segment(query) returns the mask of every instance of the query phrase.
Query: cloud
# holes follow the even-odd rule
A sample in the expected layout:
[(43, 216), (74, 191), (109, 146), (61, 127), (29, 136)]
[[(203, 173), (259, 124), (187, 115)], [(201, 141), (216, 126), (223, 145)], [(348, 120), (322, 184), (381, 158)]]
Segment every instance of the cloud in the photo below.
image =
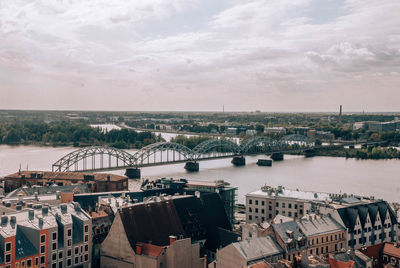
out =
[(378, 102), (375, 108), (396, 110), (398, 106), (393, 100), (398, 98), (397, 88), (400, 70), (400, 2), (393, 0), (350, 0), (321, 2), (316, 0), (283, 1), (261, 0), (223, 0), (219, 1), (147, 0), (128, 1), (122, 0), (60, 0), (56, 1), (34, 0), (2, 0), (0, 4), (0, 91), (5, 98), (0, 99), (0, 105), (5, 108), (21, 108), (16, 94), (27, 96), (24, 103), (34, 109), (40, 100), (46, 108), (146, 110), (180, 109), (187, 110), (216, 110), (223, 103), (237, 110), (305, 110), (311, 107), (315, 110), (333, 110), (348, 92), (370, 96), (384, 85), (383, 97), (357, 98), (346, 104), (357, 110), (368, 102)]

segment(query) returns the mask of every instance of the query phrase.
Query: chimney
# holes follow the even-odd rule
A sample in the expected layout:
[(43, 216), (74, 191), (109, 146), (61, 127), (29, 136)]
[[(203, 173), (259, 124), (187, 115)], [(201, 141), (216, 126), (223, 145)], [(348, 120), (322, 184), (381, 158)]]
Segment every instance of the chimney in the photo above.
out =
[(172, 235), (170, 235), (169, 238), (169, 243), (170, 245), (176, 241), (177, 239), (177, 237)]
[(33, 209), (29, 209), (28, 212), (29, 220), (33, 220), (34, 218), (34, 210)]
[(38, 220), (39, 224), (39, 227), (42, 228), (43, 226), (43, 224), (44, 222), (42, 217), (41, 216)]
[(42, 214), (43, 216), (47, 216), (48, 214), (48, 210), (49, 208), (45, 206), (43, 207), (42, 208)]
[(60, 207), (62, 215), (63, 214), (67, 213), (67, 205), (65, 204), (61, 204)]
[(138, 244), (140, 243), (136, 244), (136, 253), (137, 255), (141, 255), (142, 253), (142, 247), (143, 249), (142, 244)]
[(1, 219), (1, 225), (7, 225), (8, 219), (8, 217), (6, 216), (2, 216)]
[(10, 220), (10, 224), (15, 225), (16, 223), (16, 216), (11, 216)]
[(56, 191), (56, 199), (59, 200), (60, 198), (61, 191), (60, 193), (60, 191)]

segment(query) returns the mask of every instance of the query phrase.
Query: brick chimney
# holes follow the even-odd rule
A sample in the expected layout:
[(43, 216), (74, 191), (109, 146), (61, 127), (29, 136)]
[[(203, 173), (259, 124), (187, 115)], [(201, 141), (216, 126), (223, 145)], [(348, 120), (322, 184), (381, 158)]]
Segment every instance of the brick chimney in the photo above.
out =
[(177, 240), (177, 237), (172, 235), (170, 235), (169, 238), (169, 243), (170, 245)]
[(138, 244), (140, 243), (136, 244), (136, 253), (137, 255), (141, 255), (142, 253), (142, 248), (143, 250), (142, 244)]

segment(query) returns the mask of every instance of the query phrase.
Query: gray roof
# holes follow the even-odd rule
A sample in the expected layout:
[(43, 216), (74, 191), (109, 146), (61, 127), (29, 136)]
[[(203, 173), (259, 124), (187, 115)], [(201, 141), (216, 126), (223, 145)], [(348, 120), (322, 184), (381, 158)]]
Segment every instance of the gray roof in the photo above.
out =
[(21, 187), (9, 193), (6, 197), (6, 198), (10, 198), (17, 197), (19, 193), (23, 192), (25, 196), (34, 196), (36, 192), (39, 196), (42, 195), (56, 194), (57, 191), (64, 192), (69, 192), (88, 193), (89, 191), (88, 186), (85, 184), (71, 184), (73, 185), (57, 186), (57, 185), (38, 187)]
[(266, 257), (273, 256), (284, 253), (284, 250), (269, 236), (264, 237), (254, 238), (253, 239), (241, 241), (242, 242), (236, 242), (232, 244), (243, 256), (248, 262), (251, 261), (262, 259)]
[[(302, 233), (297, 222), (296, 221), (292, 221), (290, 222), (286, 222), (277, 224), (273, 224), (272, 226), (276, 233), (283, 241), (286, 245), (286, 250), (289, 251), (300, 250), (306, 248), (306, 242), (304, 246), (300, 247), (299, 246), (297, 242), (303, 239), (305, 240), (306, 236)], [(296, 241), (296, 247), (294, 248), (289, 248), (289, 244), (294, 241), (292, 240)], [(288, 233), (292, 233), (294, 237), (290, 237)]]
[(346, 230), (346, 228), (340, 224), (330, 216), (317, 216), (316, 218), (312, 218), (312, 220), (306, 219), (301, 219), (298, 223), (299, 226), (302, 231), (307, 237), (312, 236), (319, 235)]

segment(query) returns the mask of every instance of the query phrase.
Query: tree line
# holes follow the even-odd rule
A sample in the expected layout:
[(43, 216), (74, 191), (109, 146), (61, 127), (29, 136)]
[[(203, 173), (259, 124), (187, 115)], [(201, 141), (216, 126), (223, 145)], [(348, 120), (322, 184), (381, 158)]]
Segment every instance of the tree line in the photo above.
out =
[(109, 145), (118, 148), (140, 148), (144, 146), (161, 140), (161, 136), (156, 136), (150, 132), (139, 132), (129, 129), (114, 129), (110, 131), (104, 131), (100, 128), (94, 128), (84, 123), (66, 122), (45, 123), (21, 122), (19, 123), (4, 123), (0, 125), (0, 143), (13, 145), (24, 144), (34, 144), (55, 146), (64, 145), (82, 146), (95, 145)]

